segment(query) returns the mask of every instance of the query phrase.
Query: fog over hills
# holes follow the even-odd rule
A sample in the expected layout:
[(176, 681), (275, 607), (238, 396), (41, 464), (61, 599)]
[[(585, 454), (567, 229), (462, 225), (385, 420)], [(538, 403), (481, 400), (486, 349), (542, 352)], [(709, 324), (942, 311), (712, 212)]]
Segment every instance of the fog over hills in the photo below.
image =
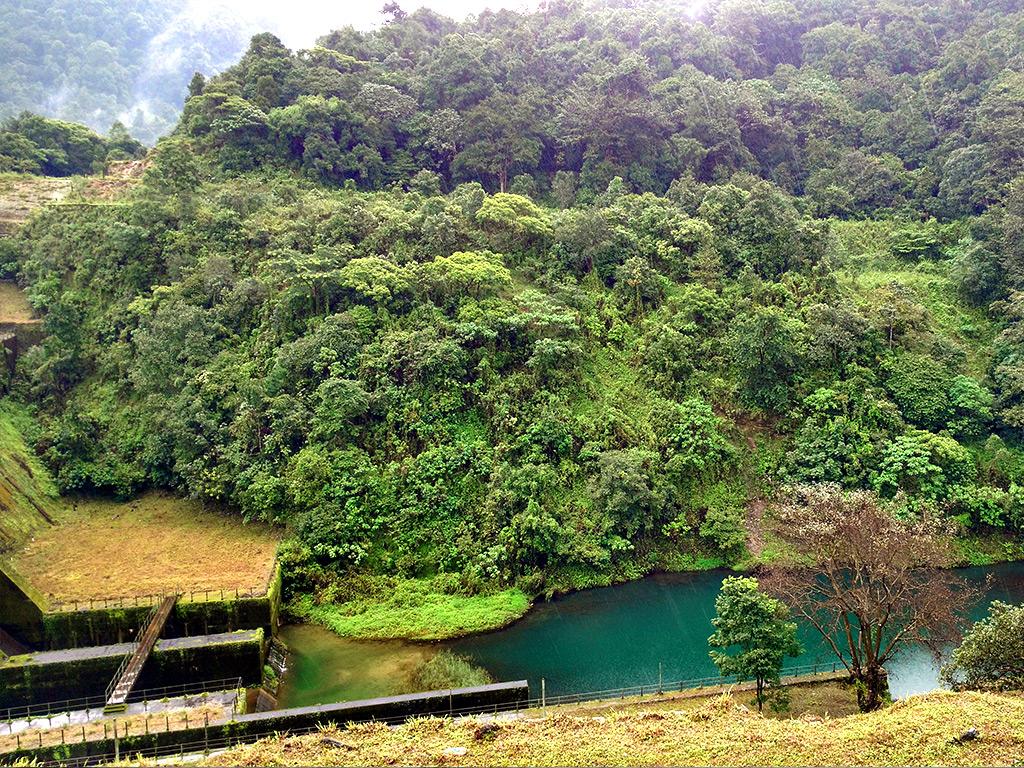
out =
[[(294, 49), (310, 47), (320, 35), (347, 25), (366, 30), (382, 23), (381, 3), (340, 3), (323, 0), (295, 0), (286, 4), (272, 0), (225, 0), (217, 3), (200, 0), (0, 0), (0, 38), (7, 62), (0, 69), (0, 118), (26, 110), (82, 123), (104, 133), (116, 119), (125, 124), (135, 136), (150, 144), (176, 123), (192, 73), (215, 74), (239, 59), (253, 33), (271, 31)], [(490, 8), (526, 8), (535, 3), (524, 0), (432, 0), (402, 4), (411, 13), (419, 4), (456, 19)]]

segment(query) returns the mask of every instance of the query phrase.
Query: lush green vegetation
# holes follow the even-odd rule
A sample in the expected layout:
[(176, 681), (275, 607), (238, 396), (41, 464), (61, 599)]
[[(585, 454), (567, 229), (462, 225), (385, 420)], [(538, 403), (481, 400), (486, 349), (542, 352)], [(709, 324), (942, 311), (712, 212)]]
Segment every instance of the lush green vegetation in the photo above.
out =
[(484, 685), (494, 682), (485, 670), (475, 666), (463, 656), (444, 650), (422, 663), (415, 671), (412, 680), (413, 691), (432, 691)]
[(298, 620), (318, 623), (345, 637), (376, 639), (406, 638), (420, 640), (436, 640), (462, 636), (505, 626), (520, 618), (530, 606), (530, 599), (516, 588), (471, 595), (452, 588), (451, 579), (362, 579), (351, 581), (341, 580), (319, 594), (316, 601), (310, 596), (299, 596), (292, 600), (288, 611)]
[(995, 4), (940, 1), (878, 9), (870, 3), (716, 3), (692, 23), (662, 3), (551, 3), (537, 14), (487, 13), (461, 25), (425, 11), (395, 17), (376, 32), (337, 31), (295, 55), (269, 35), (258, 35), (238, 64), (216, 78), (194, 78), (178, 129), (152, 154), (144, 183), (115, 203), (46, 210), (0, 247), (0, 271), (18, 276), (44, 318), (46, 340), (21, 358), (13, 395), (35, 408), (41, 429), (35, 444), (62, 489), (129, 496), (151, 486), (228, 504), (247, 519), (287, 523), (295, 535), (282, 554), (296, 613), (350, 634), (434, 636), (510, 621), (537, 595), (673, 568), (739, 564), (780, 554), (747, 505), (789, 481), (874, 490), (905, 516), (933, 511), (974, 540), (1017, 537), (1024, 525), (1024, 297), (1024, 153), (1020, 133), (1019, 14)]
[(42, 117), (26, 112), (0, 123), (0, 172), (9, 172), (56, 176), (81, 175), (102, 172), (108, 160), (126, 160), (140, 157), (145, 153), (142, 144), (130, 136), (126, 128), (121, 123), (114, 123), (108, 137), (101, 137), (82, 125)]
[(34, 533), (45, 527), (56, 517), (61, 506), (55, 485), (39, 459), (25, 442), (22, 430), (28, 433), (32, 430), (31, 419), (24, 409), (9, 402), (0, 400), (0, 553), (21, 546)]
[(942, 668), (942, 680), (953, 689), (994, 690), (1024, 690), (1024, 606), (1014, 606), (995, 600), (989, 607), (989, 616), (975, 623), (959, 648), (954, 651), (949, 663)]

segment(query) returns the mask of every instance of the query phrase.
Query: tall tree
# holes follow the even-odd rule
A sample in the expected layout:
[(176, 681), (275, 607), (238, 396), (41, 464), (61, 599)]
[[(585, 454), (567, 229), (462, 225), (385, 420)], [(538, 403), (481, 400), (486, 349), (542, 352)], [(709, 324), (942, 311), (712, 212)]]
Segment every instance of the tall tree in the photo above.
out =
[(796, 637), (797, 625), (789, 620), (789, 611), (783, 603), (760, 590), (757, 579), (749, 577), (726, 577), (716, 600), (716, 617), (711, 621), (716, 630), (709, 638), (709, 645), (720, 650), (710, 650), (710, 657), (723, 675), (734, 675), (740, 678), (755, 678), (757, 710), (762, 711), (767, 687), (778, 686), (784, 658), (800, 655), (802, 649)]
[(772, 566), (766, 581), (767, 587), (819, 632), (850, 674), (857, 687), (858, 704), (863, 712), (879, 708), (888, 692), (885, 665), (903, 648), (919, 643), (939, 654), (944, 647), (959, 638), (963, 625), (963, 615), (976, 596), (976, 591), (948, 568), (952, 564), (947, 537), (937, 523), (927, 518), (907, 519), (895, 517), (873, 494), (863, 491), (843, 492), (833, 485), (799, 487), (775, 512), (776, 534), (799, 555), (799, 561)]

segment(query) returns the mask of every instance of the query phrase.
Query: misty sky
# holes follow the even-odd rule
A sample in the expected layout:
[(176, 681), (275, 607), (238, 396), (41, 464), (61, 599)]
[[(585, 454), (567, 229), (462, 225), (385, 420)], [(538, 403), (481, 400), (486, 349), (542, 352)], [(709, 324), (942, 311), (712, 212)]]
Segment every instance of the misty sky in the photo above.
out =
[[(227, 6), (240, 17), (258, 23), (279, 36), (291, 48), (309, 47), (317, 38), (333, 29), (350, 24), (362, 29), (372, 28), (381, 22), (380, 9), (388, 0), (218, 0), (217, 4), (205, 0), (190, 0), (189, 13), (199, 16), (210, 14), (217, 5)], [(536, 0), (399, 0), (403, 9), (410, 12), (421, 6), (429, 7), (443, 14), (459, 20), (488, 8), (528, 9), (536, 6)]]

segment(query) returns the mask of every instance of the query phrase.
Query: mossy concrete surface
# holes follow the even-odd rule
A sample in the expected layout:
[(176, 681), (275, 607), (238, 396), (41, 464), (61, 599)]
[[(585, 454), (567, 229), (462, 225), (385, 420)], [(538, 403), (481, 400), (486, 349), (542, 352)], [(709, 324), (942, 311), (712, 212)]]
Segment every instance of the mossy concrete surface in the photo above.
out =
[(47, 606), (45, 601), (17, 571), (12, 565), (0, 558), (0, 617), (2, 621), (1, 627), (20, 643), (29, 647), (36, 647), (42, 644), (44, 631), (43, 616)]
[(31, 418), (25, 409), (0, 398), (0, 553), (13, 553), (33, 536), (49, 528), (58, 517), (63, 506), (51, 477), (26, 441), (25, 432), (31, 432)]
[[(123, 644), (44, 652), (11, 657), (0, 663), (0, 709), (26, 706), (102, 695), (132, 646)], [(243, 685), (256, 685), (261, 681), (264, 646), (263, 629), (185, 638), (159, 640), (142, 672), (136, 689), (148, 689), (198, 683), (219, 679), (241, 678)]]
[[(164, 629), (163, 637), (190, 637), (245, 630), (264, 629), (269, 635), (276, 626), (280, 593), (273, 585), (266, 596), (252, 598), (201, 600), (197, 601), (179, 600)], [(112, 644), (131, 641), (151, 609), (150, 604), (120, 608), (107, 608), (49, 613), (43, 616), (44, 638), (39, 646), (47, 650), (54, 650)]]

